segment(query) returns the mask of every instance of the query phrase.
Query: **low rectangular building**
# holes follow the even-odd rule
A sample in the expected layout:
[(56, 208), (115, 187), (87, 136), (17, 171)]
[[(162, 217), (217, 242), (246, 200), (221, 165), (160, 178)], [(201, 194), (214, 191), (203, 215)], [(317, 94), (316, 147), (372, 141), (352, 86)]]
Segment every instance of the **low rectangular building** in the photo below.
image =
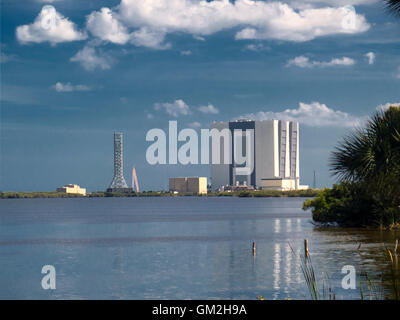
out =
[(86, 196), (86, 188), (82, 188), (78, 185), (72, 184), (68, 184), (56, 189), (57, 192), (67, 193), (74, 194), (79, 194), (85, 196)]
[(308, 186), (302, 185), (296, 185), (296, 181), (292, 179), (272, 178), (266, 179), (261, 179), (261, 188), (264, 190), (277, 190), (281, 191), (298, 190), (304, 190), (308, 189)]
[(188, 193), (207, 194), (207, 178), (205, 177), (177, 177), (175, 178), (169, 178), (169, 191), (172, 192), (184, 193)]

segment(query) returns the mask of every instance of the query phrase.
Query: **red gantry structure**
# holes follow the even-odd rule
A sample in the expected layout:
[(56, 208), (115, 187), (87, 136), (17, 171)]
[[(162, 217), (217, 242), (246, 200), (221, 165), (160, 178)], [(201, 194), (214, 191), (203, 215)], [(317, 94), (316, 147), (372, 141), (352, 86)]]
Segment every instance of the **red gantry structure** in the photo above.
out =
[(132, 170), (132, 190), (134, 190), (136, 185), (136, 192), (140, 192), (139, 189), (139, 185), (136, 173), (135, 167), (133, 167)]

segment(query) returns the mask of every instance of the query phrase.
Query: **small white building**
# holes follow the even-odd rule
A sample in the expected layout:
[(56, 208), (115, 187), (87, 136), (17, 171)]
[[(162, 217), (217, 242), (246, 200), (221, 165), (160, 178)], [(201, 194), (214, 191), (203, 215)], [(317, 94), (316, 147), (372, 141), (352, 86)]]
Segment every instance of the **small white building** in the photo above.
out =
[(78, 185), (72, 184), (68, 184), (56, 189), (57, 192), (73, 194), (79, 194), (85, 196), (86, 196), (86, 188), (82, 188)]

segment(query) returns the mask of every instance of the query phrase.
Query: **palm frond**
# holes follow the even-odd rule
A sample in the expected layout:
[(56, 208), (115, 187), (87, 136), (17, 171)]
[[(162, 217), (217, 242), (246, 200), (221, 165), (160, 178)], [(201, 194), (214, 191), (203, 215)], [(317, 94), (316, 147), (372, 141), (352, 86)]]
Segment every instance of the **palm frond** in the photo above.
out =
[(384, 0), (387, 8), (389, 11), (390, 12), (398, 16), (400, 16), (400, 0)]
[(371, 117), (364, 128), (356, 130), (342, 139), (331, 155), (330, 162), (330, 169), (333, 175), (338, 177), (342, 181), (358, 181), (368, 179), (374, 179), (378, 174), (400, 176), (400, 108), (392, 107), (384, 111), (378, 111)]

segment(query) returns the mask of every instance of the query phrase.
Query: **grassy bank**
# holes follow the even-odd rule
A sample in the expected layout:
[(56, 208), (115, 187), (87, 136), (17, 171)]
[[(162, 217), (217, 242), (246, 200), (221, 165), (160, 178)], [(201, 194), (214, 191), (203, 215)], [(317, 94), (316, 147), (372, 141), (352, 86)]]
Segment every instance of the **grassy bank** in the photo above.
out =
[[(400, 300), (400, 269), (398, 261), (398, 240), (393, 244), (386, 245), (382, 243), (382, 254), (384, 257), (386, 266), (379, 276), (374, 279), (366, 271), (361, 268), (357, 273), (354, 285), (357, 287), (360, 295), (360, 300)], [(334, 288), (330, 284), (329, 277), (325, 273), (321, 279), (317, 280), (316, 271), (313, 266), (307, 244), (307, 252), (300, 254), (301, 268), (310, 296), (311, 300), (336, 300), (336, 296)], [(360, 250), (361, 243), (357, 250), (358, 254), (362, 257)], [(296, 257), (296, 253), (291, 246), (292, 252)]]
[(0, 198), (3, 199), (9, 199), (16, 198), (14, 199), (29, 198), (73, 198), (84, 197), (84, 196), (77, 194), (70, 194), (55, 192), (0, 192)]
[[(98, 192), (94, 192), (87, 195), (86, 197), (176, 197), (187, 196), (210, 197), (314, 197), (318, 195), (320, 190), (316, 189), (310, 189), (306, 190), (281, 191), (273, 190), (260, 190), (248, 191), (226, 192), (211, 192), (205, 195), (201, 195), (193, 193), (182, 193), (176, 194), (165, 191), (147, 191), (138, 193), (134, 192), (128, 193)], [(71, 198), (84, 197), (76, 194), (69, 194), (54, 192), (0, 192), (0, 199), (21, 198)]]

